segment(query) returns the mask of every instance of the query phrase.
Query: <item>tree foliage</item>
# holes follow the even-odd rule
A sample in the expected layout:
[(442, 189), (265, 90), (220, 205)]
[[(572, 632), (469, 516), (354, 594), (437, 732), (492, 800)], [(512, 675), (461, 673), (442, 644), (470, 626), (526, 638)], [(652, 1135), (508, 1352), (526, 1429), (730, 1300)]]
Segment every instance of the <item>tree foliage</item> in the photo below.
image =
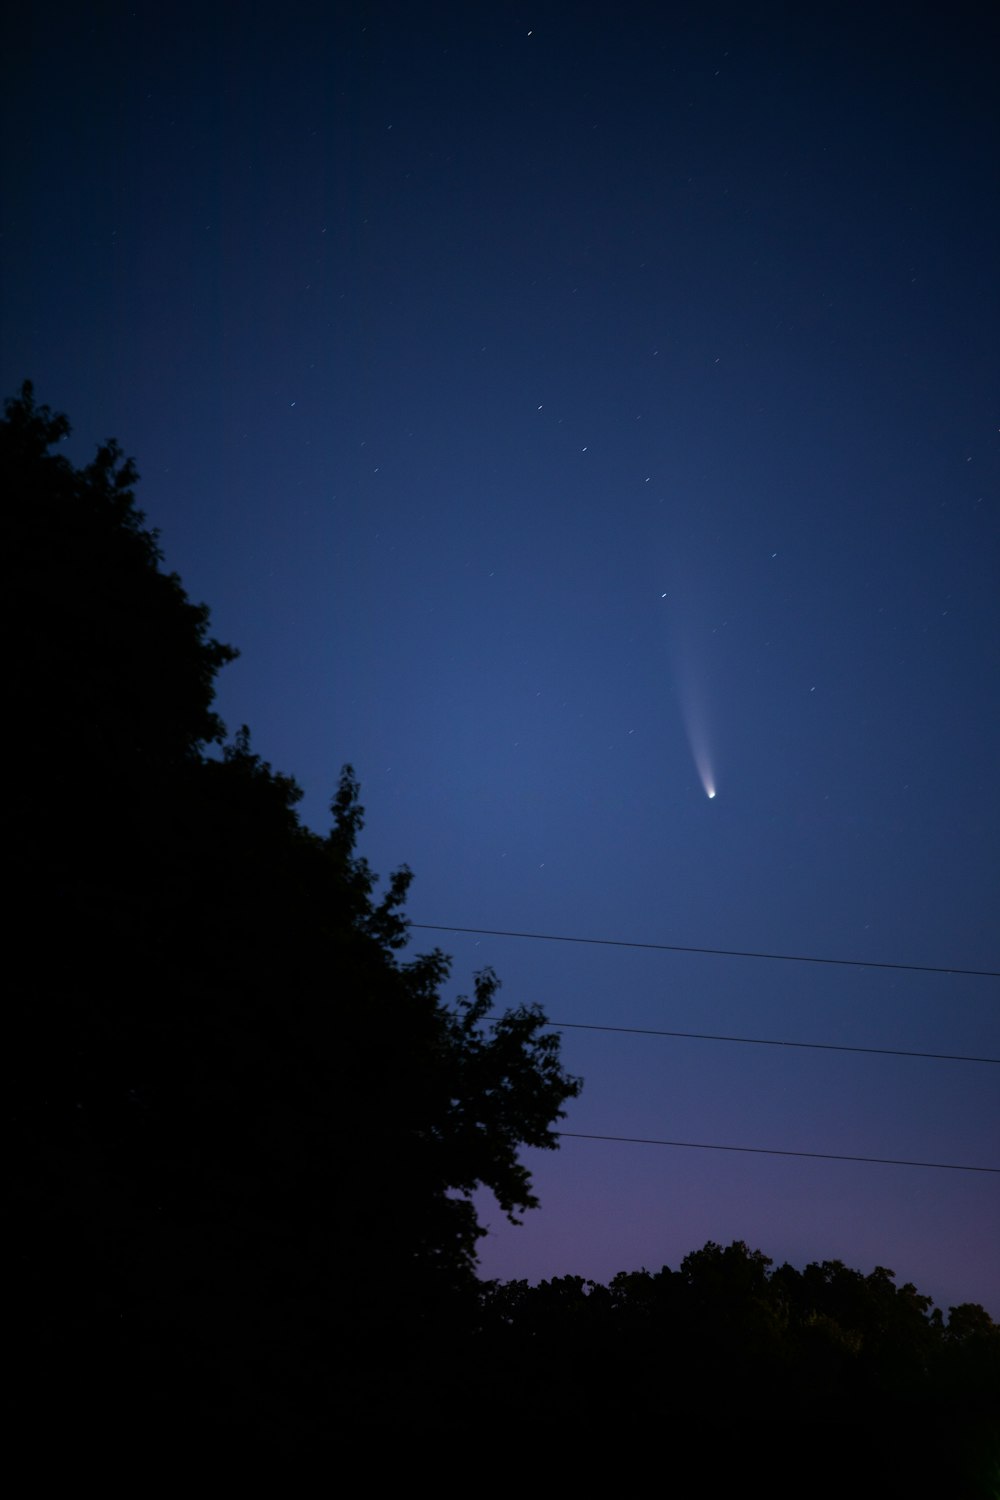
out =
[(91, 464), (77, 470), (56, 448), (70, 434), (67, 418), (35, 404), (31, 384), (26, 382), (18, 399), (6, 402), (6, 418), (0, 425), (0, 458), (7, 497), (3, 513), (4, 603), (21, 628), (8, 643), (10, 678), (18, 708), (31, 715), (24, 722), (43, 751), (72, 750), (92, 765), (109, 760), (119, 768), (174, 761), (222, 738), (222, 726), (211, 709), (216, 673), (237, 654), (208, 635), (208, 609), (189, 601), (176, 574), (164, 572), (157, 536), (133, 502), (137, 471), (113, 440), (101, 445)]
[(113, 1363), (108, 1334), (169, 1389), (221, 1390), (236, 1381), (245, 1412), (274, 1402), (275, 1370), (303, 1374), (316, 1348), (398, 1320), (419, 1321), (471, 1283), (480, 1229), (471, 1194), (485, 1184), (511, 1217), (536, 1204), (520, 1148), (556, 1146), (553, 1125), (580, 1085), (564, 1072), (541, 1010), (523, 1006), (493, 1018), (496, 976), (478, 974), (473, 996), (450, 1007), (440, 998), (450, 962), (439, 950), (407, 959), (404, 904), (412, 876), (404, 865), (383, 888), (356, 847), (364, 824), (358, 781), (347, 766), (334, 793), (327, 836), (305, 829), (295, 811), (300, 789), (255, 754), (245, 727), (229, 743), (213, 707), (215, 675), (236, 653), (210, 636), (208, 609), (190, 602), (134, 501), (135, 468), (110, 441), (81, 469), (57, 451), (69, 424), (36, 402), (27, 383), (0, 423), (8, 673), (24, 792), (6, 800), (8, 883), (13, 890), (15, 1199), (23, 1298), (32, 1309), (36, 1366), (71, 1381), (73, 1328), (80, 1360)]
[(894, 1272), (880, 1265), (867, 1275), (836, 1260), (812, 1263), (800, 1271), (738, 1241), (726, 1246), (712, 1242), (684, 1257), (679, 1269), (620, 1273), (605, 1286), (575, 1275), (540, 1282), (489, 1283), (482, 1288), (480, 1366), (490, 1373), (475, 1398), (505, 1426), (521, 1410), (545, 1407), (550, 1424), (562, 1433), (569, 1448), (583, 1443), (591, 1465), (599, 1454), (642, 1452), (697, 1471), (703, 1492), (725, 1495), (746, 1486), (747, 1477), (767, 1477), (768, 1494), (841, 1493), (863, 1474), (866, 1493), (993, 1498), (1000, 1475), (1000, 1328), (980, 1306), (966, 1304), (949, 1309), (947, 1321), (910, 1282), (897, 1287)]

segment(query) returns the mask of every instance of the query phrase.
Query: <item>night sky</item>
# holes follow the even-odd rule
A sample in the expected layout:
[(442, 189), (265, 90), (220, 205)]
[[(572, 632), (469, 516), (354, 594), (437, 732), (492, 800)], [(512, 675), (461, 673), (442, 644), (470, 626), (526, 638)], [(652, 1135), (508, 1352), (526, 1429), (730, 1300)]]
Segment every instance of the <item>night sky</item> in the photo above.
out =
[[(368, 815), (362, 850), (381, 873), (410, 864), (414, 923), (991, 971), (1000, 970), (1000, 611), (997, 39), (991, 7), (572, 4), (109, 4), (20, 7), (7, 21), (3, 85), (2, 394), (32, 378), (38, 399), (70, 415), (76, 462), (113, 434), (139, 463), (138, 499), (192, 598), (210, 604), (214, 634), (242, 650), (220, 681), (221, 716), (304, 788), (303, 818), (321, 831), (342, 762), (356, 766)], [(943, 1304), (977, 1300), (1000, 1317), (1000, 1177), (982, 1173), (571, 1139), (556, 1153), (530, 1153), (542, 1207), (516, 1230), (486, 1201), (482, 1273), (507, 1278), (673, 1266), (707, 1240), (744, 1239), (779, 1260), (841, 1259), (864, 1272), (885, 1264)], [(578, 1133), (1000, 1167), (998, 1065), (574, 1029), (564, 1032), (565, 1064), (586, 1083), (563, 1126)], [(540, 1002), (554, 1021), (1000, 1058), (1000, 980), (417, 930), (412, 949), (452, 952), (456, 994), (487, 964), (501, 975), (503, 1003)]]

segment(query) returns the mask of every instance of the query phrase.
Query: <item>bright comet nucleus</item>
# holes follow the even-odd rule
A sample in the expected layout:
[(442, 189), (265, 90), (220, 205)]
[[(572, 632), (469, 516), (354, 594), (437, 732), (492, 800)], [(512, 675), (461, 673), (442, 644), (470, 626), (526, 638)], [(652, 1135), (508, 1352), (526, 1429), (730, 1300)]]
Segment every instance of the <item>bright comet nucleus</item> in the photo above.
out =
[(716, 787), (714, 773), (710, 760), (703, 725), (696, 721), (694, 715), (686, 715), (688, 734), (696, 769), (707, 797), (711, 800), (716, 796)]
[(710, 746), (711, 737), (706, 667), (703, 659), (704, 651), (689, 640), (690, 632), (678, 618), (670, 622), (670, 637), (668, 643), (677, 700), (698, 777), (708, 800), (714, 800), (717, 794), (716, 778)]

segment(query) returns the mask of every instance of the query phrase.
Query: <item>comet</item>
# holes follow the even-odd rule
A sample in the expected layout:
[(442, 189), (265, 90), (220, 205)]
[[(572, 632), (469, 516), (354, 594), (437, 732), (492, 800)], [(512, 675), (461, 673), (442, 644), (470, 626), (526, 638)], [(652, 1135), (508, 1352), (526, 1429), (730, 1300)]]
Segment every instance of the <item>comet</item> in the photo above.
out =
[(695, 766), (707, 798), (712, 801), (716, 796), (716, 788), (714, 775), (709, 756), (704, 722), (688, 702), (684, 714), (684, 720)]
[(706, 703), (705, 684), (690, 668), (689, 662), (686, 669), (676, 669), (675, 673), (678, 702), (695, 769), (709, 802), (715, 801), (715, 770), (709, 745), (709, 712)]
[(696, 772), (707, 798), (713, 801), (717, 794), (717, 786), (710, 748), (709, 714), (707, 705), (704, 681), (689, 659), (675, 660), (674, 676), (678, 704)]
[(692, 568), (686, 567), (678, 587), (659, 595), (666, 605), (667, 623), (667, 651), (671, 666), (675, 695), (697, 775), (708, 801), (717, 797), (717, 783), (710, 745), (713, 738), (713, 714), (710, 707), (709, 681), (711, 677), (713, 632), (709, 631), (703, 619), (705, 613), (700, 590), (692, 582)]

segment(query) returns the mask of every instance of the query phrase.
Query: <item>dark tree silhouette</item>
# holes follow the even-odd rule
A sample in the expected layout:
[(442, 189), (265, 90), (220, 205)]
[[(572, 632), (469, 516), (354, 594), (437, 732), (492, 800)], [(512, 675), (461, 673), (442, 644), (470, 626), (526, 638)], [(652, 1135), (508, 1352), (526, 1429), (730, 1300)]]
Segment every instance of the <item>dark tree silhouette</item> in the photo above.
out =
[(472, 1287), (479, 1225), (470, 1195), (485, 1184), (511, 1217), (536, 1203), (519, 1148), (556, 1146), (553, 1125), (580, 1085), (560, 1067), (557, 1039), (535, 1006), (490, 1018), (498, 981), (488, 970), (476, 977), (474, 995), (449, 1008), (440, 998), (450, 961), (439, 951), (402, 959), (409, 871), (401, 868), (383, 890), (356, 847), (364, 819), (353, 771), (342, 773), (326, 838), (304, 829), (295, 812), (299, 789), (254, 754), (245, 728), (229, 745), (212, 706), (215, 675), (236, 653), (208, 635), (208, 610), (190, 602), (134, 503), (135, 467), (109, 442), (87, 468), (75, 468), (57, 449), (69, 429), (24, 387), (0, 424), (4, 497), (4, 594), (13, 754), (4, 813), (7, 884), (11, 897), (13, 1192), (25, 1405), (115, 1420), (169, 1409), (183, 1425), (324, 1426), (339, 1359), (352, 1360), (355, 1411), (374, 1405), (432, 1329), (439, 1339)]
[(508, 1431), (523, 1410), (543, 1409), (569, 1449), (585, 1452), (585, 1477), (602, 1455), (618, 1465), (633, 1451), (692, 1478), (678, 1488), (721, 1496), (745, 1488), (749, 1478), (765, 1480), (768, 1495), (841, 1494), (860, 1483), (865, 1494), (995, 1498), (1000, 1477), (1000, 1327), (976, 1304), (951, 1308), (947, 1323), (911, 1283), (897, 1288), (893, 1271), (878, 1266), (868, 1276), (834, 1261), (771, 1270), (771, 1259), (740, 1241), (725, 1247), (712, 1242), (685, 1257), (678, 1271), (620, 1273), (605, 1287), (572, 1275), (535, 1285), (487, 1283), (482, 1290), (480, 1369), (489, 1373), (476, 1391), (476, 1403)]

